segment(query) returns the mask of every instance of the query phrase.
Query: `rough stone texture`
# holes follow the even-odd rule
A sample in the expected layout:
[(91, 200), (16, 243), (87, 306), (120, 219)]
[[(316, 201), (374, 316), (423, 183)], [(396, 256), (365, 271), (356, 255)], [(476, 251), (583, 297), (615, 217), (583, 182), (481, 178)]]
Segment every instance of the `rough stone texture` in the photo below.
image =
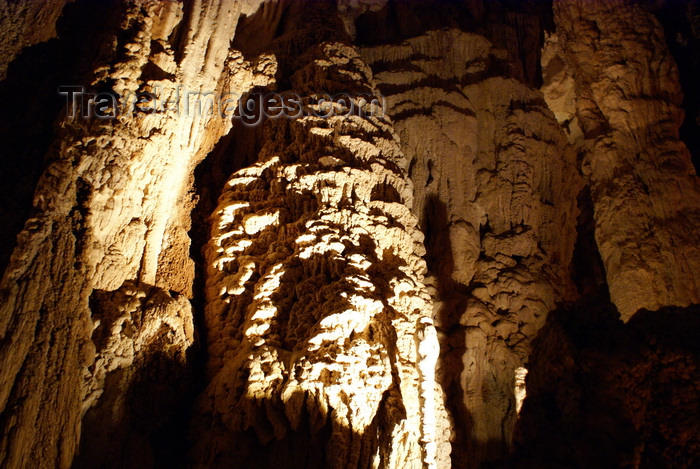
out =
[[(594, 2), (558, 0), (553, 4), (558, 38), (550, 43), (558, 51), (552, 61), (566, 70), (545, 72), (545, 76), (558, 81), (556, 98), (549, 103), (559, 117), (568, 121), (574, 114), (583, 134), (581, 170), (588, 182), (595, 212), (595, 237), (605, 267), (611, 298), (626, 320), (641, 308), (654, 309), (668, 305), (685, 305), (700, 302), (697, 273), (700, 269), (700, 185), (693, 169), (687, 149), (678, 136), (678, 129), (682, 121), (681, 94), (677, 69), (664, 40), (663, 29), (644, 4), (624, 1), (600, 1)], [(563, 90), (568, 86), (574, 88), (575, 110), (570, 108), (571, 100)]]
[(56, 36), (55, 24), (64, 6), (69, 0), (48, 0), (44, 1), (3, 1), (0, 5), (0, 81), (5, 79), (8, 65), (24, 47), (43, 42)]
[[(234, 174), (226, 185), (213, 216), (212, 238), (206, 249), (207, 271), (207, 323), (211, 380), (200, 401), (202, 416), (194, 431), (199, 441), (193, 456), (196, 467), (226, 467), (233, 465), (354, 468), (449, 467), (449, 428), (440, 389), (434, 378), (439, 346), (431, 318), (432, 303), (422, 282), (425, 269), (423, 238), (410, 211), (412, 188), (406, 177), (405, 162), (390, 122), (380, 116), (364, 116), (357, 107), (353, 115), (270, 120), (265, 126), (265, 143), (255, 164)], [(370, 72), (353, 48), (335, 42), (312, 47), (300, 60), (304, 65), (291, 76), (292, 90), (300, 93), (309, 109), (321, 110), (315, 102), (320, 91), (375, 94)], [(311, 440), (324, 439), (324, 447), (295, 448), (290, 442), (301, 435)]]
[[(89, 301), (94, 327), (91, 339), (96, 348), (95, 360), (85, 373), (87, 387), (82, 409), (84, 415), (80, 453), (72, 467), (116, 468), (121, 467), (153, 467), (156, 456), (163, 465), (168, 459), (168, 454), (154, 454), (158, 449), (154, 441), (172, 439), (167, 427), (175, 424), (171, 408), (182, 409), (191, 386), (192, 375), (188, 361), (188, 352), (194, 341), (194, 327), (190, 303), (184, 295), (173, 295), (154, 287), (142, 287), (127, 283), (116, 291), (94, 290)], [(177, 448), (167, 448), (173, 453)]]
[[(184, 299), (174, 299), (176, 305), (161, 310), (181, 339), (167, 339), (167, 330), (137, 333), (138, 340), (125, 335), (96, 355), (91, 337), (95, 328), (88, 300), (95, 290), (112, 291), (137, 281), (142, 291), (150, 285), (187, 295), (191, 286), (192, 266), (188, 258), (188, 178), (196, 162), (206, 154), (230, 124), (221, 119), (136, 112), (111, 121), (62, 119), (49, 157), (49, 165), (40, 180), (34, 196), (35, 214), (26, 224), (1, 282), (0, 341), (0, 463), (5, 467), (70, 467), (78, 443), (81, 415), (92, 402), (102, 377), (90, 373), (114, 375), (145, 352), (154, 341), (172, 342), (176, 355), (183, 356), (193, 337), (184, 333), (193, 320)], [(262, 72), (270, 63), (257, 69), (228, 49), (242, 5), (222, 2), (189, 5), (185, 15), (183, 4), (172, 2), (138, 1), (124, 3), (105, 24), (118, 24), (87, 82), (98, 89), (105, 86), (119, 94), (153, 89), (157, 85), (170, 90), (178, 83), (192, 91), (239, 89), (267, 79)], [(129, 357), (124, 363), (109, 350), (123, 350)], [(118, 393), (126, 387), (118, 384), (112, 389)], [(119, 400), (119, 395), (102, 398)]]
[(540, 93), (515, 80), (495, 76), (508, 58), (507, 51), (496, 48), (483, 36), (451, 30), (431, 32), (394, 46), (380, 46), (363, 49), (363, 56), (375, 70), (375, 79), (384, 96), (411, 168), (410, 174), (415, 186), (414, 212), (419, 216), (422, 228), (427, 232), (428, 263), (435, 302), (434, 317), (441, 333), (442, 365), (439, 374), (448, 393), (458, 438), (467, 445), (455, 445), (453, 467), (476, 467), (480, 461), (497, 457), (508, 449), (516, 417), (515, 370), (526, 364), (531, 341), (556, 303), (574, 293), (568, 273), (575, 239), (575, 199), (577, 180), (566, 139)]
[[(129, 467), (499, 467), (695, 467), (698, 460), (698, 306), (674, 307), (698, 301), (699, 184), (679, 135), (681, 86), (685, 86), (686, 139), (698, 114), (694, 77), (698, 18), (695, 0), (622, 1), (528, 0), (281, 0), (253, 1), (60, 0), (0, 2), (0, 271), (0, 467)], [(158, 93), (162, 101), (180, 91), (226, 93), (289, 89), (304, 96), (306, 108), (319, 110), (319, 92), (382, 93), (390, 115), (278, 118), (253, 128), (214, 116), (140, 111), (110, 121), (69, 119), (55, 88), (80, 83), (95, 91)]]
[(664, 1), (651, 3), (652, 10), (664, 29), (665, 40), (679, 69), (679, 80), (682, 87), (684, 96), (682, 105), (686, 116), (680, 128), (680, 137), (689, 149), (696, 172), (700, 169), (700, 90), (696, 85), (700, 79), (700, 3), (696, 0), (662, 0)]
[[(440, 0), (384, 0), (382, 7), (376, 2), (358, 1), (363, 8), (350, 9), (350, 13), (361, 12), (355, 22), (356, 42), (362, 46), (392, 44), (408, 39), (420, 36), (428, 31), (446, 28), (463, 30), (483, 36), (499, 50), (499, 59), (495, 67), (502, 76), (515, 79), (536, 87), (541, 83), (539, 59), (542, 39), (542, 29), (551, 28), (551, 5), (540, 0), (502, 0), (497, 2), (478, 0), (456, 0), (447, 2)], [(350, 5), (357, 4), (351, 0)]]

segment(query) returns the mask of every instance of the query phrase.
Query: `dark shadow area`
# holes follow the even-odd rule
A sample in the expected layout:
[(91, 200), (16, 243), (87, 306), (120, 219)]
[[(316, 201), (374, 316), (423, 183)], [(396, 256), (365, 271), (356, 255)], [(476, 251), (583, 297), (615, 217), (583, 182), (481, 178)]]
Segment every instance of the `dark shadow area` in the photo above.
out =
[(464, 402), (464, 391), (461, 381), (461, 376), (464, 370), (463, 357), (466, 350), (466, 329), (459, 322), (466, 309), (467, 296), (459, 290), (452, 277), (454, 265), (446, 204), (435, 195), (427, 197), (423, 210), (423, 215), (426, 252), (425, 257), (429, 273), (435, 276), (438, 299), (443, 303), (436, 319), (436, 327), (445, 335), (440, 335), (441, 341), (440, 346), (441, 352), (437, 367), (441, 385), (447, 397), (446, 406), (453, 419), (454, 438), (451, 457), (454, 469), (466, 468), (470, 457), (469, 451), (478, 443), (470, 440), (471, 429), (473, 425), (472, 418)]
[[(277, 90), (286, 90), (291, 87), (289, 82), (292, 74), (309, 61), (305, 53), (323, 41), (347, 43), (351, 42), (337, 13), (337, 3), (332, 0), (282, 0), (278, 2), (267, 2), (252, 15), (248, 17), (243, 16), (239, 21), (231, 47), (241, 51), (246, 59), (251, 60), (263, 53), (273, 53), (277, 61)], [(315, 90), (318, 92), (331, 90)]]
[[(117, 367), (106, 375), (102, 392), (95, 405), (88, 410), (83, 418), (79, 452), (73, 462), (73, 469), (113, 469), (132, 468), (175, 469), (183, 467), (188, 444), (187, 431), (191, 415), (191, 404), (198, 390), (194, 378), (196, 371), (195, 348), (190, 347), (184, 352), (181, 345), (173, 342), (171, 329), (163, 323), (157, 331), (144, 332), (145, 323), (154, 321), (148, 317), (162, 315), (167, 304), (175, 306), (173, 297), (159, 288), (129, 284), (113, 292), (95, 290), (89, 301), (94, 321), (99, 321), (92, 338), (98, 352), (110, 348), (106, 355), (117, 363)], [(110, 339), (117, 321), (121, 322), (122, 348), (111, 350)], [(118, 364), (122, 354), (128, 359), (130, 340), (144, 343), (143, 347), (135, 350), (132, 364)], [(135, 310), (130, 313), (123, 312), (124, 308)], [(139, 337), (142, 333), (153, 334), (146, 337)], [(140, 302), (138, 307), (134, 307), (133, 301)]]
[(589, 186), (586, 185), (577, 196), (577, 207), (579, 211), (576, 228), (577, 236), (574, 248), (571, 267), (571, 277), (581, 298), (599, 298), (608, 299), (609, 291), (604, 267), (595, 239), (595, 228), (594, 209)]
[(2, 144), (0, 159), (0, 218), (3, 222), (3, 228), (0, 232), (0, 272), (4, 272), (16, 242), (16, 237), (32, 213), (32, 199), (39, 178), (48, 163), (45, 158), (54, 137), (54, 126), (67, 98), (58, 94), (58, 87), (62, 85), (86, 85), (86, 76), (105, 44), (106, 37), (118, 26), (117, 21), (124, 6), (118, 2), (106, 1), (78, 0), (65, 6), (56, 25), (58, 37), (42, 43), (26, 47), (9, 66), (7, 77), (0, 85), (0, 140)]
[[(216, 424), (211, 424), (206, 430), (223, 436), (217, 440), (220, 453), (214, 455), (204, 464), (199, 461), (190, 461), (189, 467), (196, 469), (256, 468), (263, 469), (310, 469), (327, 467), (325, 461), (327, 445), (332, 431), (330, 420), (320, 429), (312, 430), (308, 412), (303, 410), (298, 429), (293, 431), (289, 428), (282, 439), (273, 438), (263, 443), (253, 429), (240, 432), (233, 432)], [(242, 402), (241, 405), (256, 406), (260, 413), (261, 422), (268, 418), (264, 413), (268, 412), (283, 415), (284, 411), (280, 403), (265, 402)]]
[(698, 84), (700, 80), (700, 3), (694, 0), (666, 0), (656, 3), (654, 13), (663, 27), (667, 44), (678, 67), (679, 79), (684, 96), (682, 107), (685, 112), (684, 120), (680, 128), (680, 137), (686, 144), (691, 154), (693, 164), (697, 173), (700, 167), (700, 88)]
[(668, 307), (655, 311), (640, 310), (627, 324), (622, 323), (614, 306), (604, 298), (589, 298), (584, 302), (553, 311), (534, 342), (527, 379), (527, 394), (516, 429), (514, 455), (509, 461), (494, 467), (511, 468), (643, 468), (695, 468), (700, 461), (700, 402), (697, 397), (700, 386), (700, 307)]
[[(105, 393), (98, 406), (90, 410), (83, 418), (80, 451), (76, 456), (72, 468), (77, 469), (94, 469), (151, 468), (174, 469), (183, 468), (187, 444), (186, 432), (181, 430), (188, 425), (190, 416), (189, 403), (193, 398), (191, 383), (192, 370), (183, 362), (156, 350), (138, 365), (124, 395), (119, 394), (127, 374), (121, 368), (108, 376), (105, 382)], [(114, 412), (123, 408), (126, 412)]]

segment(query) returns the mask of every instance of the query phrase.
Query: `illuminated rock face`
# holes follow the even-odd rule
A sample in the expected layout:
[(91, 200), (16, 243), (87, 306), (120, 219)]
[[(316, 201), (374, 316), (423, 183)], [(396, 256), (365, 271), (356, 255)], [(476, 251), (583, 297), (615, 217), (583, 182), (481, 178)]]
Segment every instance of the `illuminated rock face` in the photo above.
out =
[(636, 5), (621, 1), (591, 2), (561, 0), (553, 2), (557, 32), (555, 40), (551, 41), (552, 60), (563, 68), (545, 88), (548, 95), (558, 99), (553, 104), (563, 120), (575, 117), (573, 139), (578, 141), (583, 158), (581, 171), (588, 182), (595, 211), (595, 237), (604, 264), (611, 298), (626, 321), (640, 308), (655, 309), (667, 305), (686, 305), (700, 302), (697, 272), (700, 268), (700, 186), (685, 145), (677, 136), (684, 115), (680, 107), (682, 94), (678, 81), (678, 71), (665, 42), (663, 29), (645, 5)]
[[(88, 422), (93, 406), (95, 411), (126, 415), (130, 406), (125, 394), (136, 378), (138, 364), (183, 361), (193, 341), (192, 313), (187, 296), (191, 296), (193, 264), (189, 257), (189, 213), (192, 203), (188, 188), (191, 170), (227, 129), (226, 122), (139, 113), (108, 121), (62, 118), (57, 124), (56, 143), (48, 150), (47, 166), (33, 195), (34, 214), (26, 223), (2, 278), (0, 314), (0, 464), (4, 467), (70, 467), (78, 446), (83, 414)], [(99, 18), (115, 36), (106, 35), (107, 44), (82, 84), (87, 87), (108, 87), (120, 94), (180, 83), (193, 91), (240, 86), (233, 78), (254, 81), (253, 67), (248, 67), (247, 74), (234, 74), (244, 61), (228, 48), (241, 9), (226, 2), (210, 2), (200, 8), (197, 17), (183, 25), (183, 5), (173, 2), (126, 2), (106, 18)], [(110, 445), (109, 432), (107, 437), (98, 444)]]
[[(1, 110), (0, 215), (5, 226), (0, 242), (0, 466), (11, 468), (233, 467), (472, 468), (499, 459), (505, 467), (693, 467), (698, 460), (697, 355), (697, 287), (700, 190), (678, 130), (681, 119), (678, 73), (653, 13), (663, 2), (555, 0), (552, 8), (544, 2), (393, 0), (295, 2), (206, 0), (199, 2), (57, 0), (0, 4), (0, 101), (16, 104)], [(290, 89), (312, 110), (321, 92), (384, 96), (386, 114), (338, 106), (334, 117), (271, 118), (252, 128), (213, 116), (141, 111), (112, 120), (75, 120), (44, 104), (65, 83), (118, 93), (187, 91), (219, 94)]]
[[(431, 317), (433, 305), (424, 285), (423, 236), (411, 211), (412, 187), (406, 177), (406, 165), (391, 124), (384, 116), (363, 115), (371, 110), (358, 102), (350, 109), (337, 107), (338, 116), (270, 120), (266, 125), (267, 138), (255, 164), (234, 174), (228, 181), (214, 213), (211, 240), (206, 248), (207, 274), (207, 322), (210, 382), (200, 401), (204, 422), (195, 430), (199, 440), (194, 457), (199, 467), (239, 464), (270, 468), (305, 452), (285, 446), (291, 432), (308, 432), (309, 439), (325, 439), (327, 445), (314, 457), (334, 468), (449, 467), (449, 428), (440, 389), (434, 379), (439, 346)], [(312, 102), (321, 91), (376, 95), (370, 71), (353, 48), (337, 43), (322, 43), (303, 55), (304, 66), (291, 77), (292, 90), (309, 90), (302, 100)], [(264, 455), (252, 453), (241, 433), (252, 428), (260, 444), (268, 444)]]

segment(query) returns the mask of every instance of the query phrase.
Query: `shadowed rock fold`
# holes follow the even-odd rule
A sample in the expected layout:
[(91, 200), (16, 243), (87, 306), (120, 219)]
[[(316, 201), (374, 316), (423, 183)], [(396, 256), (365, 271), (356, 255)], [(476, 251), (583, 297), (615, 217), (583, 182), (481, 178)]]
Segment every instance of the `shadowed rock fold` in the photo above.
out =
[[(694, 0), (516, 0), (196, 0), (28, 1), (0, 1), (0, 270), (0, 468), (466, 468), (691, 468), (700, 465), (698, 282), (700, 267), (700, 186), (693, 164), (699, 130), (697, 44), (700, 37), (700, 4)], [(96, 93), (148, 98), (135, 107), (109, 108), (113, 118), (96, 118)], [(58, 89), (72, 84), (95, 95), (72, 107)], [(285, 115), (261, 101), (273, 91), (287, 97)], [(178, 106), (169, 109), (147, 106), (149, 95)]]

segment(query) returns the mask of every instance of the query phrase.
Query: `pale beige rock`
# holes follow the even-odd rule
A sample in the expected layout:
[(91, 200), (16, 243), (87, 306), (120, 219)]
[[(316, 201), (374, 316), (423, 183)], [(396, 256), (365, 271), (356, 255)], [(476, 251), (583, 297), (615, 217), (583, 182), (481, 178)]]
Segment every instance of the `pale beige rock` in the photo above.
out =
[(519, 415), (523, 402), (526, 397), (527, 393), (526, 384), (526, 378), (528, 370), (524, 367), (520, 367), (515, 370), (515, 385), (514, 392), (516, 400), (516, 411)]
[(556, 33), (547, 34), (542, 53), (541, 61), (543, 78), (541, 90), (550, 109), (554, 114), (557, 120), (564, 128), (567, 134), (569, 141), (577, 147), (581, 146), (583, 142), (583, 132), (578, 121), (576, 110), (576, 102), (575, 81), (564, 61), (559, 50), (558, 37)]
[[(194, 456), (199, 468), (217, 464), (248, 464), (236, 442), (244, 430), (254, 430), (267, 455), (256, 463), (265, 468), (280, 450), (274, 443), (300, 430), (301, 421), (310, 421), (312, 440), (330, 420), (331, 432), (325, 451), (328, 468), (374, 467), (389, 468), (449, 467), (449, 430), (441, 389), (434, 379), (439, 345), (431, 318), (432, 303), (423, 285), (423, 238), (410, 211), (412, 188), (402, 168), (405, 162), (389, 121), (380, 117), (358, 115), (358, 109), (351, 115), (267, 121), (266, 140), (257, 163), (232, 175), (213, 215), (212, 238), (206, 249), (207, 269), (207, 320), (211, 382), (200, 401), (201, 422), (195, 429), (199, 439)], [(349, 92), (373, 93), (371, 73), (352, 47), (326, 42), (306, 52), (306, 65), (292, 76), (293, 90), (340, 89)]]
[[(639, 308), (698, 302), (700, 188), (678, 134), (680, 94), (676, 70), (657, 22), (640, 2), (555, 0), (557, 32), (547, 36), (542, 54), (543, 92), (532, 89), (542, 19), (518, 5), (492, 23), (500, 7), (469, 0), (458, 18), (444, 18), (485, 35), (447, 29), (398, 40), (441, 20), (433, 11), (425, 23), (410, 3), (384, 0), (340, 0), (328, 2), (199, 0), (195, 2), (125, 0), (104, 19), (104, 40), (86, 85), (127, 95), (147, 90), (167, 99), (189, 91), (189, 112), (128, 112), (111, 122), (60, 117), (29, 219), (0, 283), (0, 466), (11, 468), (149, 467), (168, 464), (156, 459), (149, 430), (193, 409), (182, 400), (188, 386), (204, 389), (195, 405), (191, 433), (194, 447), (177, 448), (193, 467), (473, 468), (509, 452), (514, 424), (522, 403), (531, 342), (556, 303), (577, 297), (570, 275), (577, 224), (576, 196), (589, 190), (595, 207), (596, 236), (613, 300), (627, 320)], [(199, 113), (211, 95), (230, 93), (229, 112), (242, 92), (288, 87), (304, 96), (309, 110), (320, 91), (383, 94), (389, 118), (381, 114), (273, 120), (247, 133), (218, 116)], [(223, 137), (253, 164), (232, 174), (219, 199), (204, 253), (206, 291), (195, 291), (195, 266), (190, 254), (191, 213), (198, 197), (220, 189), (195, 186), (194, 169)], [(59, 0), (0, 2), (0, 81), (23, 49), (54, 38), (60, 13), (78, 5)], [(189, 376), (196, 311), (189, 298), (206, 292), (203, 331), (208, 354), (206, 383)], [(391, 44), (357, 49), (348, 45), (356, 35), (374, 45), (387, 37)], [(69, 57), (75, 35), (51, 43)], [(384, 22), (387, 34), (371, 34), (366, 27)], [(80, 22), (79, 7), (62, 19)], [(232, 170), (215, 167), (222, 183)], [(583, 255), (597, 256), (592, 244)]]
[(532, 340), (557, 302), (573, 295), (569, 272), (575, 237), (575, 198), (579, 185), (566, 139), (540, 93), (515, 80), (493, 77), (492, 64), (508, 56), (481, 36), (453, 30), (433, 31), (393, 46), (379, 46), (362, 50), (363, 58), (379, 70), (375, 78), (386, 99), (389, 113), (401, 138), (401, 147), (411, 161), (411, 176), (415, 187), (414, 212), (419, 216), (421, 227), (433, 237), (427, 241), (432, 290), (435, 301), (434, 318), (441, 333), (442, 368), (437, 371), (453, 403), (451, 408), (458, 432), (457, 437), (467, 441), (455, 448), (454, 467), (477, 467), (481, 460), (497, 457), (508, 449), (516, 417), (515, 370), (526, 362)]
[[(181, 115), (136, 112), (111, 121), (64, 119), (50, 156), (50, 162), (35, 192), (36, 217), (28, 221), (1, 282), (0, 331), (0, 462), (3, 467), (70, 467), (78, 443), (81, 417), (99, 393), (101, 373), (129, 365), (110, 349), (132, 348), (133, 361), (138, 359), (145, 343), (129, 337), (114, 336), (111, 348), (99, 352), (100, 365), (95, 365), (95, 347), (91, 340), (93, 329), (88, 300), (93, 290), (114, 290), (133, 282), (190, 294), (193, 265), (188, 258), (189, 183), (192, 170), (230, 125), (230, 121), (192, 114)], [(133, 91), (173, 90), (178, 83), (190, 91), (237, 91), (268, 82), (275, 66), (249, 64), (229, 48), (242, 4), (221, 1), (187, 4), (192, 11), (184, 25), (183, 3), (134, 0), (126, 3), (119, 46), (95, 65), (94, 85), (113, 79), (113, 90), (123, 95)], [(169, 325), (176, 331), (185, 331), (192, 320), (184, 297), (179, 301), (180, 322)], [(176, 74), (170, 79), (141, 78), (151, 64)], [(174, 44), (167, 42), (177, 25), (181, 30), (181, 42)], [(191, 343), (191, 338), (174, 341), (182, 354)], [(149, 337), (149, 331), (139, 331), (142, 337)], [(157, 42), (158, 52), (150, 53)]]
[(700, 185), (691, 164), (688, 150), (678, 137), (678, 129), (682, 120), (681, 97), (677, 69), (665, 43), (663, 29), (644, 4), (613, 0), (596, 2), (557, 0), (554, 4), (557, 35), (553, 53), (565, 64), (566, 70), (550, 78), (545, 89), (548, 101), (562, 119), (574, 115), (570, 105), (561, 103), (563, 89), (572, 88), (575, 93), (575, 116), (583, 132), (583, 154), (582, 171), (588, 181), (595, 210), (595, 237), (605, 267), (611, 298), (626, 321), (641, 307), (654, 310), (667, 305), (683, 306), (700, 301), (700, 292), (697, 273), (700, 268)]

